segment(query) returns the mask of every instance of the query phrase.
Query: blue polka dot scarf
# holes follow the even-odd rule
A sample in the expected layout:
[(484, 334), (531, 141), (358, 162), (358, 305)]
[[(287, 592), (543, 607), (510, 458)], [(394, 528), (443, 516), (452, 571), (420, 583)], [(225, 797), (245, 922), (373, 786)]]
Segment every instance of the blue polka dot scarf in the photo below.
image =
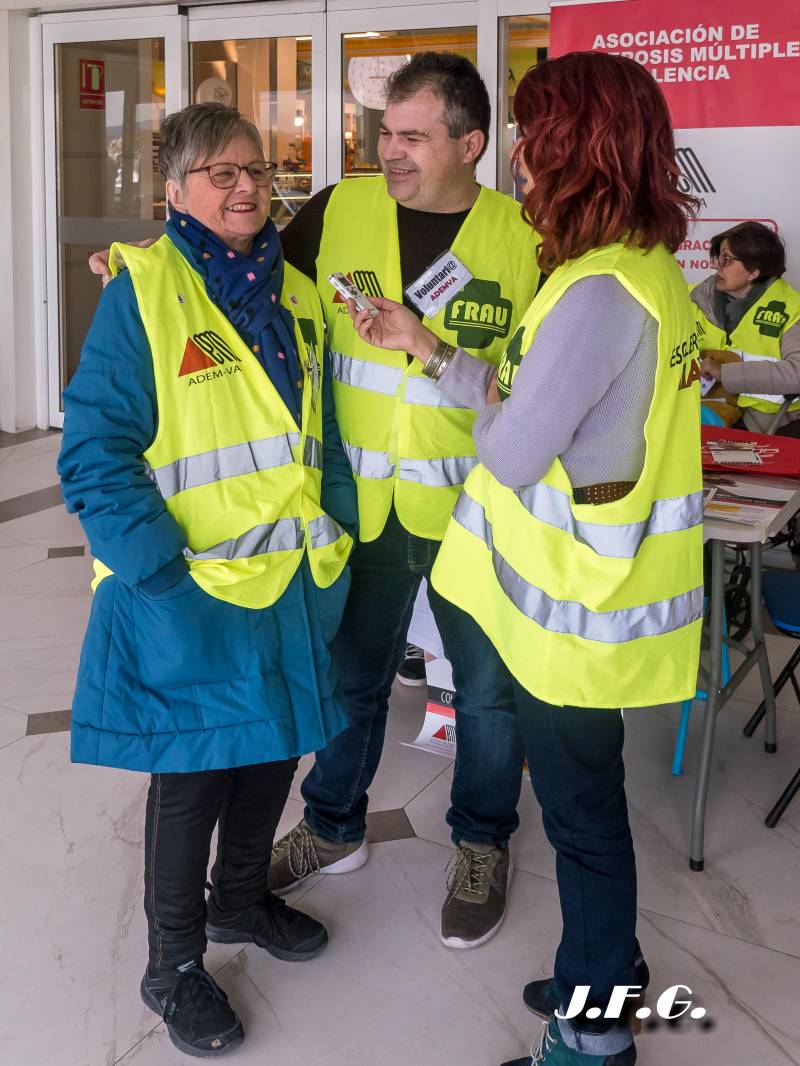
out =
[(284, 271), (284, 262), (278, 232), (270, 219), (255, 237), (250, 254), (246, 255), (228, 248), (214, 233), (191, 216), (172, 209), (165, 230), (181, 252), (187, 256), (206, 282), (207, 291), (258, 359), (298, 424), (301, 417), (302, 373), (296, 348), (292, 315), (280, 302)]

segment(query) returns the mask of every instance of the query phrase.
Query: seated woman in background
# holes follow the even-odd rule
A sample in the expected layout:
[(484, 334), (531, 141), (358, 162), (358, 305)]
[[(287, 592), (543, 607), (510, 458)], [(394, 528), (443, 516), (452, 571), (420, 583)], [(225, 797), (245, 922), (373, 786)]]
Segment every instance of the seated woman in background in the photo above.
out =
[[(254, 943), (281, 960), (309, 960), (327, 945), (325, 926), (267, 891), (267, 872), (274, 835), (300, 754), (321, 749), (346, 724), (329, 649), (349, 590), (347, 559), (357, 518), (356, 492), (333, 414), (332, 396), (323, 371), (324, 320), (314, 284), (283, 261), (278, 234), (268, 215), (275, 164), (265, 161), (259, 131), (235, 110), (206, 103), (170, 115), (161, 126), (160, 160), (171, 208), (165, 235), (148, 249), (118, 244), (111, 249), (111, 273), (83, 347), (79, 368), (64, 395), (65, 423), (59, 467), (67, 509), (79, 516), (95, 557), (95, 591), (72, 708), (72, 760), (150, 773), (144, 838), (145, 904), (150, 952), (140, 991), (145, 1004), (163, 1018), (173, 1043), (189, 1056), (222, 1055), (244, 1039), (242, 1023), (203, 963), (207, 942)], [(219, 836), (208, 899), (204, 896), (213, 828)]]
[[(747, 220), (716, 236), (711, 241), (711, 259), (717, 273), (694, 287), (691, 296), (701, 313), (698, 320), (704, 332), (699, 343), (704, 351), (731, 351), (741, 358), (724, 364), (709, 354), (703, 359), (702, 372), (720, 382), (726, 393), (738, 394), (742, 415), (742, 427), (757, 432), (768, 431), (786, 396), (800, 393), (800, 293), (781, 279), (787, 267), (782, 238), (762, 223)], [(781, 426), (800, 418), (800, 404), (798, 400), (781, 419)]]

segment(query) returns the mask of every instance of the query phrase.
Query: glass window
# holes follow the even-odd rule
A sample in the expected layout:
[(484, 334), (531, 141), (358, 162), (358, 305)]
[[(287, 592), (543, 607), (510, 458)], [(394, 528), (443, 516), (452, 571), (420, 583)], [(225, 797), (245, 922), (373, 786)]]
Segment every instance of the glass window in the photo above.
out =
[(477, 36), (476, 27), (456, 27), (432, 30), (370, 31), (343, 35), (343, 119), (342, 172), (346, 178), (373, 174), (380, 170), (377, 148), (379, 123), (385, 106), (384, 85), (386, 77), (420, 51), (453, 52), (476, 62)]
[(107, 246), (114, 240), (133, 241), (160, 234), (165, 213), (165, 185), (158, 171), (158, 132), (165, 110), (164, 39), (147, 39), (58, 44), (55, 50), (57, 95), (59, 290), (61, 379), (62, 387), (67, 384), (78, 365), (81, 347), (100, 295), (98, 280), (86, 267), (88, 253)]
[(266, 157), (278, 165), (273, 191), (271, 214), (279, 228), (286, 224), (310, 195), (312, 182), (311, 41), (309, 37), (283, 37), (196, 42), (191, 45), (191, 82), (193, 103), (216, 101), (235, 107), (260, 130)]
[(509, 163), (510, 152), (516, 138), (516, 129), (513, 114), (513, 99), (517, 86), (524, 75), (530, 68), (547, 59), (550, 34), (550, 16), (545, 15), (503, 17), (499, 21), (499, 33), (498, 138), (498, 189), (515, 197), (520, 198), (511, 174)]

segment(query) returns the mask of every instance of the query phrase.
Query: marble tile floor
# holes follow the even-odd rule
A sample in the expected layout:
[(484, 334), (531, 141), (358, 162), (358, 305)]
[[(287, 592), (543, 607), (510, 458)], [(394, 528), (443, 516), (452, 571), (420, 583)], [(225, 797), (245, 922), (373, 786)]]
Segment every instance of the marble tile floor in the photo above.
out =
[[(4, 1066), (165, 1066), (184, 1061), (137, 993), (146, 951), (141, 892), (144, 776), (70, 764), (66, 717), (89, 600), (90, 561), (79, 525), (59, 506), (0, 522), (0, 892), (3, 920), (0, 924), (0, 1063)], [(321, 957), (304, 966), (281, 963), (255, 948), (212, 946), (206, 961), (237, 1006), (249, 1036), (227, 1060), (234, 1066), (493, 1066), (524, 1051), (540, 1025), (520, 1002), (523, 983), (551, 970), (560, 924), (553, 863), (528, 782), (523, 782), (519, 828), (512, 843), (516, 871), (505, 925), (490, 943), (475, 951), (455, 952), (439, 944), (438, 923), (451, 849), (444, 819), (453, 766), (441, 757), (400, 745), (416, 736), (423, 712), (424, 691), (395, 686), (384, 760), (371, 792), (371, 860), (355, 875), (311, 878), (294, 894), (300, 905), (327, 923), (332, 943)], [(652, 971), (654, 993), (679, 982), (688, 985), (714, 1025), (708, 1029), (695, 1022), (645, 1028), (637, 1040), (642, 1066), (781, 1066), (800, 1063), (800, 798), (773, 831), (762, 820), (800, 761), (800, 712), (789, 689), (780, 703), (778, 754), (767, 756), (758, 736), (749, 742), (740, 732), (759, 697), (751, 687), (720, 716), (707, 824), (707, 868), (701, 875), (687, 869), (688, 830), (703, 708), (695, 705), (683, 778), (669, 774), (678, 709), (663, 708), (626, 714), (628, 789), (640, 877), (640, 937)], [(299, 787), (307, 757), (294, 783), (280, 829), (292, 826), (303, 815)], [(774, 667), (788, 658), (793, 642), (776, 635), (769, 638)], [(37, 438), (18, 448), (49, 447), (52, 462), (58, 438)], [(13, 500), (3, 489), (7, 449), (0, 440), (0, 499)]]

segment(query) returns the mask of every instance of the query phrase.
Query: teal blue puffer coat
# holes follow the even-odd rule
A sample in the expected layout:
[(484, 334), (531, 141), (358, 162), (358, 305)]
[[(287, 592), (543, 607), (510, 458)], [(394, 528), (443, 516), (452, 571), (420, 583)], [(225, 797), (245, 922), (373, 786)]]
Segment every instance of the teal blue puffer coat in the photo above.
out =
[[(155, 436), (157, 411), (151, 357), (130, 279), (124, 273), (106, 287), (84, 346), (80, 366), (64, 395), (64, 439), (58, 466), (68, 510), (78, 513), (94, 554), (115, 572), (97, 588), (83, 647), (72, 711), (72, 760), (151, 772), (183, 772), (231, 767), (281, 759), (320, 749), (347, 724), (336, 694), (336, 680), (329, 648), (337, 630), (349, 588), (348, 569), (329, 590), (316, 588), (305, 559), (280, 600), (269, 609), (249, 610), (211, 598), (190, 577), (182, 553), (187, 541), (146, 472), (142, 454)], [(329, 409), (324, 421), (323, 506), (344, 526), (353, 531), (358, 518), (355, 488), (332, 411), (329, 386), (322, 396)]]

